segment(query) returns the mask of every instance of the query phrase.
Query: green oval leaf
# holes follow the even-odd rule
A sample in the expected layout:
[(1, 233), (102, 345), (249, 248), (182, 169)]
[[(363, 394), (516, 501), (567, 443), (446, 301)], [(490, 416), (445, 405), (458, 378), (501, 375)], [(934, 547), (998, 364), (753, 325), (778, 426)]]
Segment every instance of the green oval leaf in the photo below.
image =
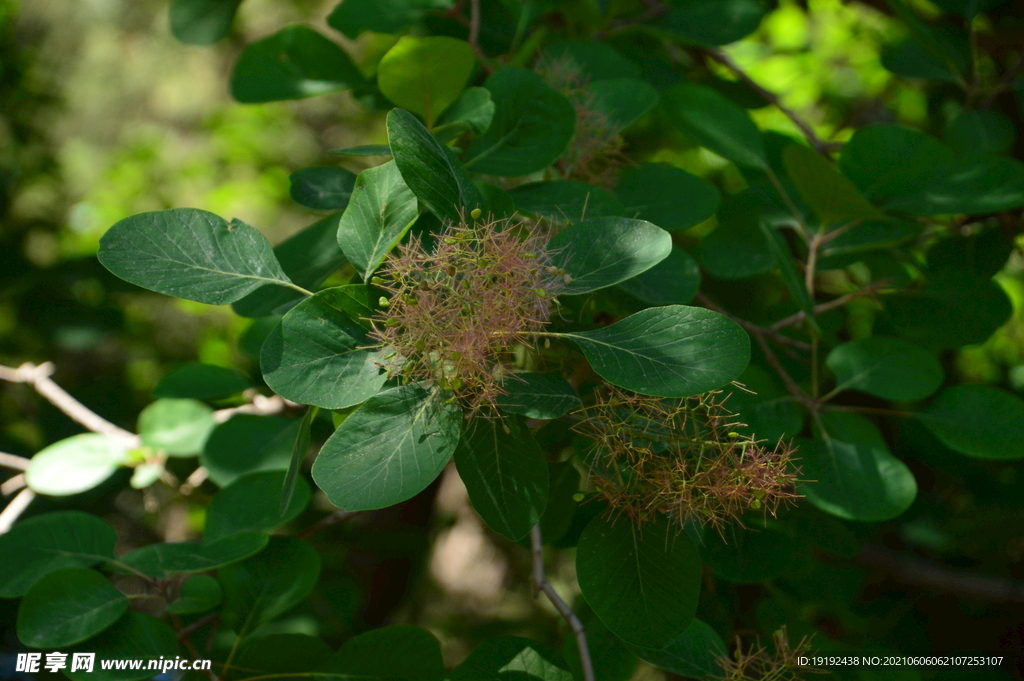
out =
[(353, 40), (366, 31), (388, 34), (396, 34), (418, 22), (426, 16), (428, 12), (446, 10), (452, 7), (453, 0), (346, 0), (335, 7), (327, 19), (329, 25)]
[(549, 482), (547, 465), (542, 452), (521, 416), (506, 416), (499, 420), (495, 418), (477, 418), (466, 426), (454, 455), (455, 462), (460, 476), (465, 484), (474, 508), (492, 530), (515, 542), (526, 535), (540, 520), (547, 503)]
[(159, 543), (144, 547), (120, 556), (114, 566), (118, 568), (118, 563), (131, 569), (158, 579), (163, 579), (172, 574), (203, 572), (220, 568), (245, 559), (261, 551), (267, 545), (268, 537), (265, 533), (255, 532), (246, 534), (239, 534), (208, 543), (202, 542)]
[(380, 166), (362, 171), (356, 179), (351, 201), (338, 223), (337, 240), (348, 259), (363, 277), (364, 282), (368, 281), (387, 254), (415, 222), (419, 212), (416, 197), (406, 184), (394, 160)]
[(784, 528), (769, 525), (765, 527), (756, 526), (729, 532), (725, 539), (716, 533), (709, 533), (701, 552), (705, 563), (716, 577), (730, 582), (748, 584), (757, 583), (792, 572), (809, 559), (803, 542)]
[(286, 470), (289, 464), (291, 448), (296, 436), (297, 421), (271, 416), (263, 416), (248, 414), (237, 414), (226, 422), (217, 426), (211, 434), (199, 461), (207, 470), (211, 481), (222, 487), (229, 485), (240, 476), (250, 472), (264, 470)]
[(667, 14), (657, 25), (658, 29), (674, 37), (681, 38), (688, 42), (711, 46), (723, 45), (737, 41), (755, 31), (758, 27), (765, 13), (765, 8), (756, 0), (678, 0), (672, 4)]
[[(318, 672), (388, 679), (401, 679), (409, 681), (438, 681), (446, 676), (446, 669), (443, 661), (440, 642), (434, 635), (425, 629), (415, 626), (399, 625), (385, 627), (365, 632), (346, 641), (334, 656), (318, 667)], [(401, 651), (401, 655), (394, 655), (395, 651)]]
[(519, 373), (509, 376), (503, 383), (503, 388), (506, 392), (498, 398), (497, 404), (504, 412), (518, 414), (535, 419), (555, 419), (583, 405), (570, 384), (562, 377), (554, 374), (532, 373)]
[(555, 223), (580, 222), (588, 216), (592, 218), (625, 215), (625, 209), (619, 200), (603, 189), (576, 180), (560, 180), (525, 184), (514, 189), (510, 193), (516, 207), (528, 213)]
[(320, 556), (309, 544), (299, 539), (288, 537), (272, 537), (266, 549), (248, 560), (221, 569), (217, 576), (225, 595), (221, 620), (243, 639), (263, 623), (285, 612), (306, 598), (316, 584), (320, 571)]
[(641, 76), (641, 69), (636, 63), (624, 56), (608, 43), (585, 39), (577, 40), (556, 41), (545, 48), (544, 58), (540, 63), (553, 64), (568, 63), (571, 68), (579, 69), (581, 78), (590, 82), (621, 78), (637, 78)]
[(316, 210), (341, 210), (347, 207), (357, 175), (347, 170), (332, 166), (304, 168), (294, 172), (289, 177), (291, 198), (301, 205)]
[(192, 614), (206, 612), (215, 608), (222, 602), (222, 590), (219, 583), (212, 577), (203, 574), (199, 574), (191, 577), (181, 585), (177, 598), (167, 606), (167, 612), (174, 614)]
[(840, 168), (864, 193), (868, 199), (881, 205), (887, 200), (915, 193), (926, 185), (935, 167), (951, 162), (956, 158), (953, 150), (929, 135), (919, 131), (894, 125), (869, 125), (857, 130), (843, 148), (839, 163)]
[(699, 265), (688, 253), (677, 246), (673, 246), (669, 256), (650, 269), (632, 278), (620, 283), (618, 287), (641, 301), (650, 305), (680, 305), (690, 303), (698, 291), (701, 280)]
[(891, 454), (877, 427), (867, 419), (857, 414), (835, 412), (821, 414), (821, 421), (827, 434), (800, 446), (801, 481), (798, 488), (816, 508), (841, 518), (869, 522), (879, 522), (899, 516), (910, 506), (917, 494), (916, 480), (910, 470)]
[(633, 78), (616, 78), (595, 81), (585, 88), (590, 97), (588, 107), (604, 115), (609, 125), (609, 132), (616, 133), (628, 127), (649, 112), (659, 101), (658, 90), (641, 80)]
[(423, 116), (428, 127), (432, 127), (437, 116), (456, 100), (465, 87), (475, 65), (475, 56), (468, 42), (445, 36), (404, 36), (384, 55), (379, 64), (377, 74), (379, 88), (384, 95), (398, 106)]
[(269, 37), (251, 43), (244, 48), (235, 65), (231, 77), (231, 94), (238, 102), (255, 103), (302, 98), (362, 85), (365, 78), (345, 51), (313, 29), (302, 25), (287, 26)]
[(153, 393), (156, 398), (210, 399), (228, 396), (253, 387), (249, 380), (236, 371), (225, 367), (200, 363), (188, 363), (175, 368), (163, 376), (158, 383)]
[(650, 269), (669, 256), (672, 248), (671, 234), (647, 221), (616, 217), (593, 218), (570, 226), (550, 239), (547, 247), (553, 264), (565, 270), (573, 280), (557, 289), (558, 294), (583, 294), (620, 283)]
[(518, 681), (573, 681), (573, 676), (564, 663), (555, 652), (532, 640), (516, 637), (505, 637), (482, 641), (464, 662), (451, 672), (451, 681), (471, 681), (507, 679), (514, 679)]
[(125, 462), (127, 451), (123, 444), (105, 435), (88, 433), (64, 439), (39, 451), (31, 460), (25, 473), (27, 486), (36, 493), (57, 496), (73, 495), (92, 489), (106, 480)]
[(918, 417), (945, 445), (959, 452), (978, 458), (1006, 460), (1024, 458), (1024, 400), (1010, 393), (989, 385), (961, 385), (945, 389), (935, 399)]
[(662, 93), (662, 99), (670, 121), (702, 146), (737, 164), (763, 170), (769, 170), (760, 132), (748, 113), (711, 88), (697, 84), (686, 83), (673, 86)]
[(469, 150), (466, 166), (476, 172), (508, 177), (523, 176), (542, 169), (554, 162), (566, 148), (574, 133), (576, 113), (572, 104), (566, 97), (544, 82), (537, 74), (522, 68), (506, 67), (491, 75), (484, 85), (490, 91), (496, 107), (493, 121), (485, 134), (475, 141)]
[(148, 406), (140, 413), (138, 421), (138, 431), (143, 445), (156, 450), (164, 451), (171, 456), (191, 456), (201, 452), (210, 433), (216, 425), (211, 408), (203, 403), (189, 399), (159, 399)]
[(305, 480), (297, 479), (295, 490), (287, 507), (282, 513), (281, 509), (286, 471), (261, 471), (244, 475), (214, 495), (207, 510), (204, 542), (208, 543), (239, 534), (272, 530), (291, 521), (304, 511), (311, 498), (311, 492)]
[(917, 192), (894, 197), (886, 202), (886, 207), (918, 215), (961, 214), (1000, 212), (1017, 208), (1024, 204), (1024, 164), (1015, 159), (992, 156), (979, 156), (963, 158), (932, 169), (928, 183)]
[(644, 310), (611, 325), (591, 331), (556, 334), (576, 341), (598, 374), (615, 385), (644, 394), (666, 397), (687, 397), (718, 388), (735, 379), (745, 369), (750, 357), (749, 337), (739, 326), (724, 316), (703, 308), (673, 305)]
[(1012, 149), (1017, 137), (1017, 131), (1012, 121), (1003, 114), (997, 111), (964, 110), (947, 124), (944, 134), (944, 140), (959, 154), (1006, 154)]
[(460, 133), (469, 130), (477, 134), (482, 134), (488, 129), (493, 119), (495, 107), (489, 91), (482, 87), (472, 87), (466, 89), (444, 112), (438, 120), (435, 133), (439, 132), (441, 128), (449, 129)]
[(684, 633), (663, 648), (658, 649), (629, 645), (628, 648), (639, 657), (661, 669), (686, 677), (706, 681), (719, 681), (723, 671), (719, 660), (728, 656), (725, 644), (715, 630), (699, 619), (694, 619)]
[(236, 11), (243, 0), (173, 0), (170, 6), (170, 23), (171, 31), (175, 38), (184, 43), (200, 45), (210, 45), (220, 40), (229, 34)]
[(0, 563), (0, 597), (11, 598), (22, 596), (35, 581), (53, 571), (67, 567), (85, 568), (113, 557), (116, 536), (112, 527), (95, 516), (78, 511), (61, 511), (48, 513), (23, 520), (14, 525), (8, 533), (0, 535), (0, 553), (4, 558)]
[(663, 648), (684, 633), (694, 617), (701, 584), (701, 565), (699, 553), (685, 533), (675, 530), (662, 518), (640, 529), (623, 517), (614, 523), (599, 516), (589, 523), (580, 539), (576, 559), (577, 574), (581, 590), (595, 612), (609, 629), (628, 643), (651, 648)]
[[(129, 612), (102, 633), (71, 650), (96, 653), (97, 662), (90, 672), (80, 669), (74, 672), (61, 670), (74, 681), (140, 681), (154, 677), (154, 671), (147, 668), (150, 661), (162, 659), (174, 659), (179, 652), (177, 635), (171, 627), (153, 616), (136, 612)], [(142, 669), (103, 669), (98, 660), (130, 660), (144, 660)]]
[(741, 279), (772, 271), (778, 266), (774, 250), (760, 228), (761, 219), (765, 206), (762, 197), (752, 188), (748, 188), (723, 200), (718, 217), (718, 226), (698, 243), (697, 254), (701, 264), (714, 277), (728, 280)]
[(702, 222), (714, 214), (719, 205), (720, 195), (714, 185), (679, 168), (657, 164), (644, 164), (639, 166), (631, 166), (624, 169), (616, 188), (616, 192), (625, 208), (625, 215), (649, 221), (669, 231), (683, 230)]
[(312, 469), (313, 478), (334, 504), (349, 511), (383, 508), (411, 498), (434, 480), (451, 457), (459, 440), (462, 416), (461, 409), (455, 404), (446, 404), (442, 396), (417, 384), (403, 386), (385, 391), (371, 398), (345, 420), (323, 446)]
[(449, 148), (441, 143), (410, 113), (401, 109), (393, 109), (387, 116), (388, 137), (397, 167), (406, 183), (415, 195), (438, 219), (459, 222), (464, 213), (478, 207), (481, 203), (480, 195), (465, 169)]
[(907, 341), (881, 336), (873, 336), (838, 345), (829, 354), (825, 362), (836, 376), (837, 389), (851, 389), (863, 391), (892, 401), (909, 401), (923, 399), (937, 390), (943, 381), (944, 373), (940, 362), (933, 354)]
[(260, 360), (264, 378), (273, 390), (287, 399), (328, 409), (338, 409), (361, 403), (378, 391), (387, 379), (386, 371), (376, 363), (378, 351), (372, 348), (364, 327), (351, 320), (350, 312), (353, 308), (353, 294), (363, 297), (364, 287), (346, 286), (324, 290), (305, 300), (288, 312), (264, 343)]
[(881, 216), (880, 211), (868, 201), (854, 184), (840, 173), (834, 164), (812, 149), (796, 144), (791, 144), (783, 150), (783, 159), (786, 170), (802, 197), (817, 215), (823, 225), (839, 222), (877, 218)]
[(78, 643), (104, 630), (121, 617), (128, 609), (128, 599), (102, 575), (92, 570), (75, 567), (67, 567), (48, 573), (33, 584), (20, 603), (17, 616), (17, 635), (24, 645), (36, 648), (58, 648)]
[(118, 222), (101, 238), (98, 259), (113, 274), (140, 287), (181, 298), (214, 305), (229, 304), (266, 284), (293, 286), (276, 259), (266, 238), (252, 227), (236, 219), (228, 222), (212, 213), (196, 209), (182, 208), (138, 214)]

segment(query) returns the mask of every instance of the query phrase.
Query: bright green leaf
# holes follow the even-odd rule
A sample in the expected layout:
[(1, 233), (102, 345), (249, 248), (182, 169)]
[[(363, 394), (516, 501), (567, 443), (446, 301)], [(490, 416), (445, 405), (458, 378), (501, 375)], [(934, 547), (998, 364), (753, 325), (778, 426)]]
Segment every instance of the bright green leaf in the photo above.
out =
[(505, 412), (519, 414), (535, 419), (555, 419), (583, 405), (570, 384), (562, 377), (554, 374), (534, 373), (519, 373), (508, 376), (503, 383), (504, 394), (498, 398), (497, 405)]
[(854, 184), (839, 172), (834, 164), (815, 151), (798, 144), (790, 144), (783, 152), (783, 159), (787, 172), (803, 198), (818, 216), (824, 226), (835, 223), (876, 218), (881, 216), (879, 210), (872, 205), (857, 188)]
[(368, 281), (387, 254), (409, 229), (418, 216), (417, 198), (406, 184), (394, 160), (380, 166), (362, 171), (356, 179), (351, 201), (340, 219), (337, 232), (337, 240), (348, 259), (363, 277), (364, 281)]
[(167, 612), (179, 615), (206, 612), (215, 608), (222, 602), (222, 590), (219, 583), (212, 577), (203, 574), (199, 574), (191, 577), (181, 585), (176, 599), (168, 605)]
[(88, 433), (66, 438), (43, 449), (33, 456), (25, 473), (27, 486), (36, 493), (57, 496), (73, 495), (92, 489), (106, 480), (126, 461), (127, 450), (123, 444), (105, 435)]
[(291, 198), (302, 206), (316, 210), (343, 210), (348, 204), (357, 176), (346, 169), (330, 166), (304, 168), (294, 172), (289, 177)]
[(204, 542), (208, 544), (238, 534), (273, 530), (293, 520), (305, 509), (311, 498), (310, 489), (304, 480), (298, 479), (295, 491), (286, 509), (282, 513), (281, 509), (286, 471), (261, 471), (244, 475), (214, 495), (207, 510)]
[(361, 290), (365, 287), (345, 286), (324, 290), (303, 301), (285, 315), (278, 327), (265, 341), (261, 355), (261, 366), (266, 382), (273, 390), (287, 399), (328, 409), (338, 409), (361, 403), (378, 391), (387, 379), (386, 372), (376, 362), (379, 353), (367, 338), (365, 328), (351, 319), (349, 312), (352, 308), (353, 289)]
[(252, 227), (236, 219), (229, 222), (207, 211), (184, 208), (138, 214), (120, 221), (108, 230), (101, 239), (98, 258), (105, 267), (117, 276), (143, 288), (207, 304), (222, 305), (236, 301), (265, 284), (292, 286), (265, 237)]
[(243, 0), (172, 0), (170, 7), (170, 23), (171, 31), (175, 38), (184, 43), (200, 45), (210, 45), (220, 40), (229, 34), (236, 11)]
[(454, 455), (458, 472), (465, 485), (474, 508), (492, 530), (515, 542), (527, 534), (539, 522), (546, 506), (549, 486), (547, 465), (541, 450), (521, 416), (505, 416), (500, 420), (493, 418), (476, 418), (466, 426)]
[(118, 568), (118, 563), (134, 570), (161, 580), (172, 574), (203, 572), (220, 568), (245, 559), (263, 550), (267, 543), (268, 538), (266, 534), (259, 532), (244, 534), (238, 534), (213, 542), (156, 543), (130, 552), (119, 557), (113, 565)]
[(977, 458), (1006, 460), (1024, 458), (1024, 400), (1013, 394), (992, 386), (984, 385), (960, 385), (943, 390), (936, 398), (918, 417), (945, 445), (957, 451)]
[(346, 52), (333, 42), (311, 28), (301, 25), (291, 25), (268, 37), (248, 44), (239, 56), (231, 76), (231, 94), (238, 102), (255, 103), (302, 98), (362, 85), (366, 80)]
[(687, 83), (673, 86), (662, 93), (662, 100), (670, 121), (681, 130), (692, 137), (697, 143), (738, 164), (761, 170), (769, 170), (760, 132), (748, 113), (711, 88), (700, 85)]
[(644, 394), (667, 397), (683, 397), (695, 395), (721, 387), (737, 377), (747, 365), (750, 355), (749, 337), (739, 326), (724, 316), (703, 308), (672, 305), (646, 309), (611, 325), (591, 331), (557, 334), (577, 342), (597, 373), (615, 385)]
[(698, 551), (685, 534), (672, 529), (664, 518), (640, 528), (621, 516), (615, 523), (599, 516), (591, 521), (580, 539), (576, 559), (577, 575), (581, 589), (589, 604), (607, 627), (626, 642), (650, 648), (663, 648), (684, 633), (693, 619), (701, 584), (701, 563)]
[(881, 336), (873, 336), (844, 343), (834, 348), (827, 357), (826, 363), (836, 376), (837, 388), (860, 390), (888, 400), (907, 401), (923, 399), (937, 390), (943, 381), (944, 373), (939, 360), (931, 353), (907, 341)]
[(225, 397), (253, 387), (249, 380), (236, 371), (225, 367), (200, 363), (188, 363), (171, 370), (160, 379), (153, 393), (156, 398), (206, 399)]
[(557, 289), (558, 294), (582, 294), (617, 284), (648, 270), (669, 256), (672, 248), (672, 240), (668, 232), (646, 221), (617, 217), (590, 219), (570, 226), (553, 237), (547, 247), (554, 265), (564, 269), (572, 280)]
[(106, 629), (128, 610), (128, 599), (102, 575), (92, 570), (75, 567), (69, 567), (53, 571), (36, 581), (25, 594), (18, 608), (17, 621), (17, 636), (24, 645), (36, 648), (61, 648), (78, 643)]
[(445, 36), (403, 36), (381, 59), (377, 72), (379, 88), (386, 97), (398, 106), (423, 116), (428, 127), (432, 127), (437, 116), (456, 100), (465, 87), (475, 65), (475, 56), (468, 42)]
[(22, 596), (35, 581), (53, 571), (67, 567), (89, 567), (104, 560), (113, 558), (116, 536), (112, 527), (95, 516), (78, 511), (57, 511), (29, 518), (18, 522), (5, 534), (0, 534), (0, 553), (4, 558), (0, 563), (0, 597), (11, 598)]
[(211, 408), (203, 403), (189, 399), (159, 399), (147, 406), (140, 414), (138, 420), (138, 431), (142, 444), (155, 450), (161, 450), (172, 456), (191, 456), (201, 452), (209, 435), (216, 425)]
[(649, 221), (669, 231), (681, 230), (696, 225), (713, 215), (719, 204), (719, 192), (712, 184), (679, 168), (657, 164), (644, 164), (625, 168), (622, 173), (616, 191), (626, 210), (625, 215)]
[(444, 397), (417, 384), (391, 389), (374, 396), (347, 418), (323, 446), (312, 469), (313, 479), (335, 505), (350, 511), (383, 508), (408, 499), (424, 489), (436, 478), (452, 455), (459, 439), (462, 417), (461, 409), (455, 404), (447, 404)]

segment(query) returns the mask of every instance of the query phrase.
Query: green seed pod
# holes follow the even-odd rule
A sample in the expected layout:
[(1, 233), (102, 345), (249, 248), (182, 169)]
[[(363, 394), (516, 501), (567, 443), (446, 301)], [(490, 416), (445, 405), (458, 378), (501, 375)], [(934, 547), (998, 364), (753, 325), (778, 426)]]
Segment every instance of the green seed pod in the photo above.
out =
[(536, 288), (538, 289), (533, 289), (533, 291), (538, 297), (542, 298), (546, 298), (547, 296), (547, 292), (545, 289), (541, 288)]
[(458, 243), (458, 239), (457, 239), (453, 237), (445, 237), (444, 240), (445, 243), (451, 245)]
[(385, 321), (385, 327), (393, 328), (401, 326), (401, 322), (394, 318), (390, 318)]
[(425, 351), (426, 345), (425, 341), (422, 339), (420, 339), (416, 341), (415, 346), (417, 350), (421, 352)]
[(760, 500), (756, 499), (755, 499), (750, 502), (749, 507), (754, 510), (758, 510), (762, 508), (762, 504)]
[(449, 265), (446, 269), (447, 274), (452, 277), (454, 277), (457, 271), (454, 265)]
[(405, 303), (409, 305), (417, 305), (419, 300), (410, 294), (404, 294), (402, 298)]
[(387, 308), (390, 305), (389, 300), (385, 297), (381, 296), (378, 301), (379, 306)]
[(480, 218), (482, 214), (482, 210), (479, 208), (474, 208), (470, 213), (471, 218), (475, 220), (479, 219)]
[(380, 286), (386, 284), (385, 280), (380, 277), (376, 276), (375, 276), (370, 279), (372, 284)]

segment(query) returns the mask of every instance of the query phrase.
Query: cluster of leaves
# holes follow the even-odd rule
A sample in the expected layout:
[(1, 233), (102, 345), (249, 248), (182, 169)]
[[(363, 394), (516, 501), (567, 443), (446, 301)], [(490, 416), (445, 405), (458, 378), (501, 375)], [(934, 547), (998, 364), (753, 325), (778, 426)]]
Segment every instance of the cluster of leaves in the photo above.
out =
[[(204, 401), (248, 388), (246, 379), (202, 368), (164, 383), (166, 394), (139, 417), (138, 444), (99, 434), (71, 437), (36, 454), (25, 478), (34, 491), (55, 496), (82, 493), (129, 465), (137, 488), (165, 479), (168, 457), (197, 457), (216, 487), (200, 543), (155, 544), (115, 557), (112, 529), (94, 516), (70, 511), (30, 518), (1, 538), (0, 595), (20, 598), (17, 635), (26, 646), (85, 647), (111, 657), (174, 656), (211, 614), (237, 635), (217, 656), (225, 675), (331, 673), (377, 678), (477, 679), (512, 671), (543, 679), (571, 679), (570, 665), (536, 642), (508, 637), (486, 642), (451, 673), (445, 670), (436, 638), (418, 628), (388, 627), (352, 639), (334, 654), (316, 637), (262, 633), (259, 628), (307, 597), (317, 580), (319, 556), (303, 539), (267, 535), (297, 517), (311, 497), (302, 466), (317, 410), (333, 411), (332, 432), (312, 464), (311, 478), (333, 504), (350, 512), (386, 508), (425, 491), (453, 458), (476, 512), (498, 535), (520, 542), (539, 524), (548, 545), (575, 547), (578, 582), (593, 616), (587, 626), (615, 652), (696, 678), (788, 678), (794, 653), (784, 636), (775, 640), (775, 658), (759, 650), (727, 657), (720, 632), (697, 617), (704, 567), (724, 582), (750, 583), (781, 576), (797, 561), (811, 562), (809, 544), (837, 556), (856, 554), (859, 543), (839, 520), (872, 523), (900, 517), (918, 495), (915, 475), (893, 452), (879, 425), (908, 417), (952, 450), (985, 460), (1023, 458), (1024, 400), (995, 386), (948, 385), (940, 353), (985, 340), (1011, 316), (1011, 304), (993, 276), (1009, 258), (1024, 199), (1024, 164), (1008, 156), (1006, 141), (982, 147), (962, 140), (998, 138), (1002, 123), (983, 104), (1005, 91), (1005, 76), (963, 66), (983, 61), (975, 42), (968, 59), (949, 49), (956, 44), (895, 0), (892, 6), (913, 37), (888, 58), (894, 71), (963, 84), (965, 117), (942, 142), (924, 132), (886, 123), (856, 129), (835, 162), (827, 145), (760, 130), (744, 107), (743, 83), (724, 80), (700, 61), (757, 29), (765, 10), (757, 0), (726, 0), (580, 9), (573, 3), (436, 2), (344, 0), (327, 22), (350, 39), (368, 32), (402, 34), (367, 75), (340, 46), (309, 26), (289, 26), (244, 48), (231, 76), (231, 91), (240, 102), (259, 103), (350, 89), (370, 109), (386, 111), (387, 144), (337, 150), (344, 155), (392, 158), (357, 175), (338, 167), (306, 168), (292, 175), (292, 195), (301, 205), (332, 213), (274, 248), (253, 226), (185, 207), (133, 216), (110, 227), (98, 257), (112, 273), (144, 289), (233, 310), (256, 321), (262, 380), (271, 391), (307, 409), (304, 420), (236, 416), (221, 424)], [(659, 149), (687, 140), (734, 164), (741, 188), (723, 197), (715, 185), (676, 166), (647, 163), (629, 144), (638, 129)], [(228, 33), (239, 0), (173, 0), (171, 29), (188, 42), (212, 43)], [(174, 624), (136, 612), (96, 567), (140, 578)], [(757, 276), (779, 304), (752, 310), (739, 294)], [(779, 507), (799, 495), (814, 508), (787, 515)], [(673, 128), (675, 137), (657, 137), (659, 123)], [(606, 41), (568, 39), (574, 35), (605, 35)], [(582, 491), (576, 466), (590, 474)], [(88, 601), (88, 616), (68, 616)], [(755, 392), (729, 388), (736, 379)]]

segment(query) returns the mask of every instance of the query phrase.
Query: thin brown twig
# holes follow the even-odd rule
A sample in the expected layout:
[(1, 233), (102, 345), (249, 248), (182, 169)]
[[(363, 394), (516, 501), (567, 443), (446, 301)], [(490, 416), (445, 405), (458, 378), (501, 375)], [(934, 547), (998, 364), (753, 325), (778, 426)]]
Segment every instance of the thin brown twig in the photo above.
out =
[(251, 402), (240, 406), (221, 409), (214, 412), (214, 418), (217, 423), (224, 423), (236, 414), (269, 415), (279, 414), (287, 409), (301, 407), (302, 405), (285, 399), (279, 395), (265, 396), (254, 392), (251, 398)]
[(826, 155), (843, 147), (841, 143), (828, 142), (820, 138), (808, 122), (804, 120), (794, 111), (782, 103), (778, 95), (762, 86), (755, 81), (730, 57), (724, 51), (714, 48), (705, 48), (701, 51), (714, 61), (719, 62), (735, 74), (738, 78), (768, 101), (790, 119), (800, 130), (811, 145), (820, 153)]
[(584, 627), (578, 617), (559, 595), (546, 578), (544, 567), (543, 544), (541, 529), (538, 523), (531, 531), (531, 540), (533, 567), (532, 572), (535, 598), (542, 591), (555, 608), (568, 623), (574, 633), (578, 649), (584, 681), (595, 681), (595, 676)]
[(55, 383), (50, 377), (55, 370), (55, 365), (49, 361), (37, 366), (31, 363), (25, 363), (17, 368), (0, 365), (0, 380), (31, 385), (35, 390), (68, 416), (91, 431), (117, 439), (129, 447), (138, 447), (139, 437), (111, 423), (86, 407)]
[[(835, 299), (815, 306), (813, 312), (815, 316), (843, 306), (855, 299), (870, 295), (890, 285), (893, 280), (889, 278), (874, 282), (858, 290)], [(802, 310), (777, 322), (766, 330), (776, 332), (783, 328), (801, 323), (806, 317), (806, 313)]]
[(772, 329), (760, 326), (739, 317), (731, 313), (724, 308), (715, 303), (703, 293), (697, 293), (695, 299), (707, 308), (727, 316), (746, 330), (753, 334), (762, 334), (778, 344), (795, 348), (807, 352), (811, 351), (811, 345), (805, 342), (797, 340), (781, 334)]

